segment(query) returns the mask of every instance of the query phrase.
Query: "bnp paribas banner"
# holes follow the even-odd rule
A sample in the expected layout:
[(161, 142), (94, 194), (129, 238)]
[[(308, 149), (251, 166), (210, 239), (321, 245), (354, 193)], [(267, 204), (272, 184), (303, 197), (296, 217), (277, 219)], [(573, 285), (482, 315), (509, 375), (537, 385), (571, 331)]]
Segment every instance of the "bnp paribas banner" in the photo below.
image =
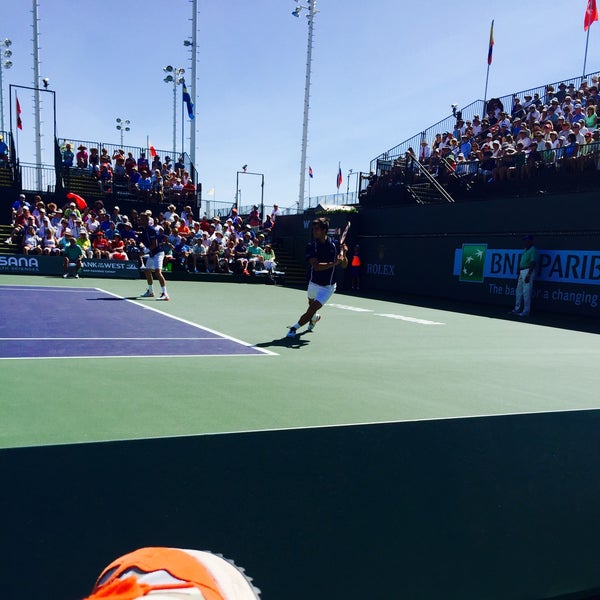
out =
[[(586, 305), (594, 309), (599, 305), (600, 285), (600, 251), (584, 250), (565, 250), (537, 249), (536, 258), (535, 282), (547, 284), (535, 289), (532, 297), (551, 302), (569, 303), (577, 306)], [(521, 250), (491, 248), (486, 244), (468, 243), (455, 250), (453, 274), (462, 282), (470, 284), (483, 284), (490, 296), (514, 296)], [(506, 282), (498, 280), (511, 280)]]
[[(61, 275), (64, 271), (64, 262), (62, 257), (37, 255), (18, 255), (12, 254), (4, 255), (0, 254), (0, 274), (43, 275)], [(138, 263), (131, 261), (124, 261), (104, 259), (84, 259), (81, 272), (82, 276), (116, 278), (138, 278), (140, 274)]]

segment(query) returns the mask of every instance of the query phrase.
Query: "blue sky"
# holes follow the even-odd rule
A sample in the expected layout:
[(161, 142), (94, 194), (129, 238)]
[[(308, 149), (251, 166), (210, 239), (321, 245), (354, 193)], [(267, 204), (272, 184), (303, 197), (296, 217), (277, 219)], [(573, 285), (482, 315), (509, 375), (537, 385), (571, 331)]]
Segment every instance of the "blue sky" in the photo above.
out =
[[(145, 147), (147, 136), (155, 147), (171, 149), (173, 124), (172, 86), (163, 83), (163, 67), (168, 64), (186, 68), (188, 88), (196, 84), (197, 166), (205, 193), (214, 187), (216, 201), (234, 202), (237, 172), (246, 163), (249, 171), (265, 174), (265, 206), (293, 207), (298, 199), (307, 40), (307, 18), (293, 18), (294, 0), (215, 1), (199, 0), (198, 78), (191, 82), (190, 55), (182, 43), (191, 36), (192, 2), (185, 0), (84, 3), (62, 0), (39, 0), (41, 58), (40, 77), (48, 77), (55, 93), (59, 137), (119, 143), (116, 117), (132, 121), (124, 142)], [(582, 74), (586, 37), (582, 26), (587, 0), (551, 2), (536, 0), (508, 5), (473, 0), (402, 2), (395, 0), (320, 0), (315, 20), (307, 164), (313, 168), (310, 196), (335, 194), (338, 162), (345, 177), (340, 191), (346, 192), (348, 171), (368, 171), (371, 159), (450, 114), (451, 103), (463, 106), (484, 96), (490, 23), (494, 19), (495, 46), (489, 78), (488, 98)], [(0, 39), (11, 38), (13, 68), (3, 71), (5, 118), (8, 122), (8, 84), (33, 86), (31, 1), (21, 0), (3, 15)], [(242, 205), (260, 201), (260, 178), (243, 176), (240, 183)], [(591, 27), (586, 72), (598, 71), (600, 22)], [(28, 127), (34, 122), (29, 97), (20, 94), (24, 127), (21, 144), (25, 152)], [(51, 102), (44, 102), (44, 132), (52, 121)], [(181, 137), (180, 113), (178, 108), (178, 141)], [(355, 188), (356, 176), (350, 177), (350, 191)]]

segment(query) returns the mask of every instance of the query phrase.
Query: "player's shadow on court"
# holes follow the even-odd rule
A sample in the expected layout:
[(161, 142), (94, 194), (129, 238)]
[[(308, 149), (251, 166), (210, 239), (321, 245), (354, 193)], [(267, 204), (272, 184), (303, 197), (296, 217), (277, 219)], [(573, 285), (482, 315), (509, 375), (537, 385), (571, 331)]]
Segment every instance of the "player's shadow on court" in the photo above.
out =
[(289, 338), (285, 336), (281, 338), (274, 339), (271, 341), (254, 344), (255, 347), (264, 348), (281, 347), (286, 348), (299, 349), (309, 344), (310, 343), (309, 339), (303, 339), (302, 336), (308, 332), (303, 332), (298, 334), (293, 338)]

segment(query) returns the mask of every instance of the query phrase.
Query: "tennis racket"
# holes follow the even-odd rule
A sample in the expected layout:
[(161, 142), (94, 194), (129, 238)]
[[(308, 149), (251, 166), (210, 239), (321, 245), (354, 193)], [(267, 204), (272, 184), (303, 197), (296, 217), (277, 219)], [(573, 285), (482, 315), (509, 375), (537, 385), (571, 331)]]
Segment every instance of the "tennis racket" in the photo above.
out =
[(346, 238), (351, 225), (351, 224), (350, 220), (348, 222), (340, 237), (339, 243), (341, 248), (343, 247)]

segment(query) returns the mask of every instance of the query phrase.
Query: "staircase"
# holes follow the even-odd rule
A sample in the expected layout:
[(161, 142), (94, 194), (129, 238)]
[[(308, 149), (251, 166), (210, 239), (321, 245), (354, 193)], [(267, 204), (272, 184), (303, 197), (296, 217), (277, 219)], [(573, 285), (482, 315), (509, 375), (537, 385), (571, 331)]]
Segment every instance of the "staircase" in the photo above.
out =
[(428, 182), (423, 182), (407, 186), (408, 192), (415, 201), (419, 204), (437, 204), (448, 203), (447, 198), (441, 194), (439, 190)]
[(66, 191), (74, 193), (82, 197), (87, 200), (89, 205), (94, 203), (89, 201), (91, 200), (105, 199), (105, 194), (100, 190), (97, 178), (88, 172), (83, 172), (81, 175), (71, 171), (64, 179), (64, 184)]
[(285, 272), (284, 281), (286, 286), (293, 287), (306, 287), (307, 279), (307, 272), (306, 265), (297, 261), (287, 250), (278, 244), (275, 248), (277, 266), (277, 270)]
[(0, 167), (0, 187), (5, 188), (13, 188), (14, 186), (13, 176), (11, 168), (2, 166), (4, 167)]
[(11, 234), (13, 229), (12, 225), (0, 225), (0, 254), (13, 254), (17, 253), (17, 247), (13, 244), (7, 243), (7, 239), (9, 238)]

